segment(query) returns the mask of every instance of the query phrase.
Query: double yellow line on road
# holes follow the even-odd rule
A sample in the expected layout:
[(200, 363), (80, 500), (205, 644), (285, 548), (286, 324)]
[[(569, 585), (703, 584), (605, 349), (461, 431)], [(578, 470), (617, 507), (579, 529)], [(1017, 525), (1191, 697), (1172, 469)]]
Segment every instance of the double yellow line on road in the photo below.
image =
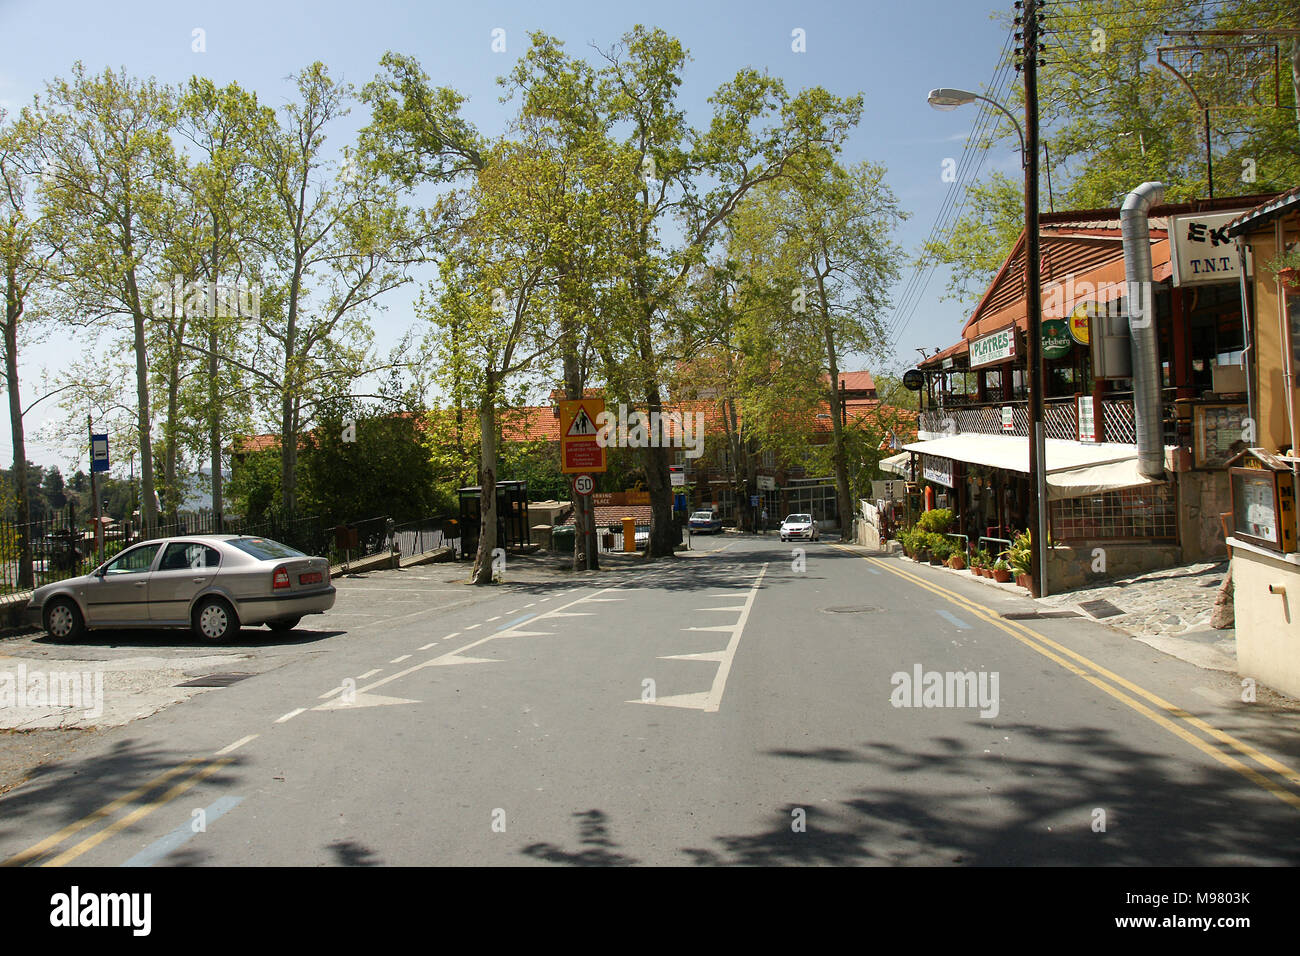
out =
[(1300, 788), (1300, 773), (1283, 763), (1189, 713), (1168, 701), (1067, 647), (1016, 621), (1006, 621), (996, 611), (897, 566), (898, 562), (868, 557), (841, 545), (834, 546), (862, 558), (871, 564), (935, 594), (1005, 632), (1026, 646), (1061, 666), (1241, 775), (1296, 810), (1300, 810), (1300, 796), (1188, 728), (1192, 728), (1233, 750), (1295, 786)]
[(171, 780), (197, 768), (197, 772), (175, 784), (151, 800), (144, 802), (111, 824), (39, 865), (57, 867), (66, 865), (185, 792), (232, 762), (233, 756), (218, 759), (192, 758), (166, 771), (139, 787), (107, 804), (3, 862), (0, 866), (23, 866), (37, 861), (83, 830), (110, 817)]

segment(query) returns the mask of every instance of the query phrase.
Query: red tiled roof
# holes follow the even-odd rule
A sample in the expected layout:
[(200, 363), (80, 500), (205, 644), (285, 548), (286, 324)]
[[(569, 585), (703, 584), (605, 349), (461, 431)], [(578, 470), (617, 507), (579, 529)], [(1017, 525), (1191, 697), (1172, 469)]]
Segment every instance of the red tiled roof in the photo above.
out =
[[(594, 506), (595, 524), (598, 533), (607, 529), (609, 525), (618, 525), (621, 529), (622, 518), (631, 517), (635, 519), (638, 525), (647, 525), (651, 522), (652, 508), (648, 505), (634, 505), (630, 506)], [(574, 515), (572, 510), (561, 523), (561, 527), (574, 524)]]

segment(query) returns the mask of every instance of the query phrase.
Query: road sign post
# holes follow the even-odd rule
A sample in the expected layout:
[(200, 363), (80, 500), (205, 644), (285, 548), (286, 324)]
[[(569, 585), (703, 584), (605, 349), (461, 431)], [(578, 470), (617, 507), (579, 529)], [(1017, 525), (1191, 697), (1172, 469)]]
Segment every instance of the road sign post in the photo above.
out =
[[(606, 449), (598, 439), (600, 433), (597, 424), (606, 409), (602, 398), (586, 398), (578, 400), (560, 401), (561, 473), (578, 476), (573, 481), (574, 496), (587, 500), (575, 502), (575, 532), (582, 535), (583, 547), (588, 569), (593, 568), (597, 542), (594, 511), (589, 497), (594, 487), (592, 473), (602, 473), (607, 470)], [(582, 520), (585, 511), (586, 521)]]

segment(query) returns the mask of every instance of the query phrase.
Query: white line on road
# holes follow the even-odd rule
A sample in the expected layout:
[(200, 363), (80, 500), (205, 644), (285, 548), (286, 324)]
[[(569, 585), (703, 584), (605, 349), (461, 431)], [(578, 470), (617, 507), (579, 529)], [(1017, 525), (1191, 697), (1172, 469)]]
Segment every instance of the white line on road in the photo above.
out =
[(390, 664), (395, 664), (400, 663), (405, 660), (409, 659), (413, 655), (407, 654), (406, 655), (402, 655), (390, 661)]
[(417, 649), (423, 651), (430, 649), (439, 642), (435, 640), (422, 646)]
[(502, 615), (498, 615), (485, 619), (489, 622), (493, 622), (500, 619)]
[(251, 734), (242, 738), (222, 749), (216, 752), (215, 756), (223, 756), (236, 750), (260, 736), (257, 734)]
[(628, 703), (647, 703), (701, 710), (705, 712), (718, 712), (734, 657), (763, 578), (769, 565), (765, 562), (751, 586), (737, 624), (732, 627), (689, 628), (689, 630), (732, 630), (732, 635), (725, 650), (699, 656), (693, 659), (706, 660), (713, 653), (719, 654), (719, 665), (710, 691), (660, 697), (653, 701), (632, 700)]
[(475, 629), (482, 625), (479, 624), (474, 624), (466, 627), (465, 630), (470, 630)]
[(383, 668), (376, 668), (358, 676), (358, 680), (366, 679), (375, 675), (381, 672)]
[(279, 723), (283, 723), (304, 712), (305, 712), (306, 708), (298, 708), (283, 715), (274, 722)]
[[(551, 617), (561, 616), (566, 609), (577, 604), (583, 599), (579, 598), (562, 605), (553, 610), (545, 611), (537, 615), (530, 615), (510, 624), (498, 631), (484, 636), (458, 649), (444, 653), (438, 657), (416, 664), (359, 689), (358, 694), (366, 693), (386, 684), (427, 667), (467, 663), (501, 662), (499, 660), (464, 656), (469, 651), (478, 646), (496, 639), (528, 635), (532, 633), (519, 630), (523, 624), (536, 622)], [(594, 593), (602, 594), (627, 586), (625, 581), (623, 584), (611, 586)], [(467, 630), (479, 625), (471, 625)]]

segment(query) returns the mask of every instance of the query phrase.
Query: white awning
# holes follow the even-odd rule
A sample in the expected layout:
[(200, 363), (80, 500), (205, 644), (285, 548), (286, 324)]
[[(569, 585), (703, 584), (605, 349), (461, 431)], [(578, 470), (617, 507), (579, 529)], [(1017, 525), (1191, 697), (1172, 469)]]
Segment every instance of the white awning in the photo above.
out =
[(910, 465), (911, 453), (904, 452), (884, 459), (879, 462), (879, 468), (883, 471), (899, 475), (905, 477), (910, 477)]
[[(1151, 484), (1160, 484), (1163, 480), (1146, 478), (1139, 473), (1137, 466), (1137, 449), (1135, 445), (1116, 443), (1089, 444), (1048, 438), (1045, 443), (1049, 497), (1054, 500)], [(1029, 473), (1029, 441), (1024, 437), (964, 433), (905, 445), (908, 451), (1025, 474)]]
[(1163, 484), (1163, 480), (1146, 477), (1140, 473), (1136, 457), (1126, 460), (1056, 472), (1047, 474), (1048, 496), (1050, 500), (1071, 498), (1134, 487)]

